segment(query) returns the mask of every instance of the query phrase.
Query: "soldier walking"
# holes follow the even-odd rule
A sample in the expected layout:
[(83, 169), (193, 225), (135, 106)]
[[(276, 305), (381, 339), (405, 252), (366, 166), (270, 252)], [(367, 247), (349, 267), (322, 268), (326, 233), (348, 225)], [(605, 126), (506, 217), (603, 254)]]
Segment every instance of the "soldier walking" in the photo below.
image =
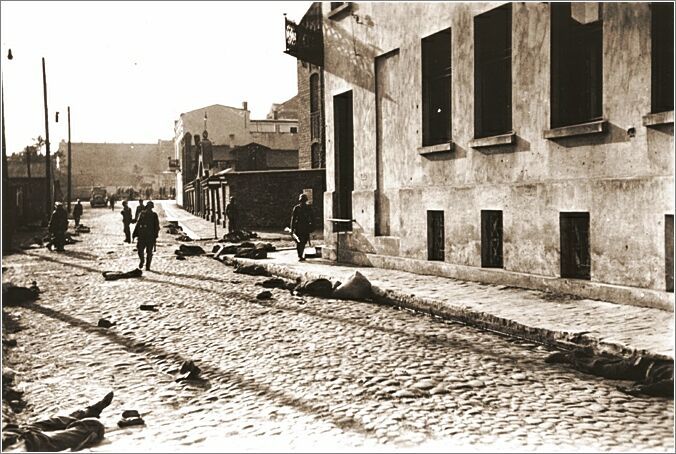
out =
[(123, 225), (124, 235), (125, 233), (125, 238), (124, 242), (131, 243), (131, 239), (130, 224), (133, 222), (131, 209), (128, 207), (128, 203), (125, 199), (122, 203), (123, 207), (121, 211)]
[(312, 231), (312, 210), (307, 204), (307, 195), (303, 193), (299, 197), (299, 202), (293, 209), (291, 221), (291, 234), (296, 244), (299, 261), (305, 261), (304, 254), (305, 246), (309, 239), (310, 234)]
[(140, 215), (144, 209), (144, 206), (143, 199), (139, 199), (139, 204), (136, 209), (135, 211), (134, 222), (137, 222), (140, 216)]
[(80, 219), (83, 213), (83, 207), (79, 198), (78, 198), (73, 208), (73, 218), (75, 223), (75, 227), (78, 227), (80, 224)]
[(48, 231), (52, 237), (50, 245), (47, 246), (51, 251), (51, 243), (55, 246), (56, 251), (64, 251), (65, 240), (65, 236), (68, 226), (68, 214), (61, 202), (55, 202), (55, 209), (51, 215), (48, 227)]
[(150, 270), (152, 258), (160, 228), (158, 215), (152, 210), (154, 206), (153, 201), (147, 201), (145, 208), (141, 213), (136, 223), (135, 228), (133, 233), (133, 237), (138, 239), (137, 249), (140, 261), (139, 269), (142, 269), (145, 263), (146, 270)]

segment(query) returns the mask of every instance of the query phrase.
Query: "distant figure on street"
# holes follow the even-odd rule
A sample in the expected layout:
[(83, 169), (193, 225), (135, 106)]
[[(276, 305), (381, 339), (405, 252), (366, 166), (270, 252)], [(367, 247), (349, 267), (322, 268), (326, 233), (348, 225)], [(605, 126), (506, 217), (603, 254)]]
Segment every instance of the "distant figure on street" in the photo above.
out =
[(133, 237), (138, 239), (137, 249), (140, 261), (139, 269), (143, 268), (144, 262), (146, 270), (150, 270), (152, 258), (160, 228), (158, 214), (152, 211), (154, 205), (152, 201), (148, 201), (145, 206), (138, 219), (133, 233)]
[(114, 207), (116, 199), (114, 194), (111, 194), (110, 199), (109, 197), (110, 208), (111, 206), (111, 211), (114, 211)]
[(144, 209), (143, 199), (139, 199), (139, 204), (136, 209), (135, 212), (134, 221), (132, 222), (136, 223), (138, 220), (140, 215)]
[(79, 198), (78, 198), (73, 208), (73, 218), (75, 223), (75, 227), (78, 227), (80, 224), (80, 219), (83, 213), (83, 207)]
[(230, 197), (227, 205), (225, 210), (225, 214), (228, 220), (228, 232), (232, 233), (236, 231), (238, 227), (239, 215), (237, 206), (236, 206), (234, 197)]
[(48, 230), (52, 238), (48, 248), (51, 250), (52, 243), (57, 251), (64, 251), (65, 240), (65, 236), (68, 226), (68, 214), (61, 202), (55, 202), (55, 209), (52, 214), (48, 226)]
[(303, 193), (299, 197), (299, 203), (293, 208), (291, 220), (291, 234), (296, 244), (299, 261), (305, 261), (304, 252), (305, 246), (309, 239), (310, 234), (312, 231), (312, 210), (307, 204), (307, 195)]
[(128, 203), (125, 199), (122, 203), (123, 207), (121, 211), (123, 225), (124, 235), (125, 233), (125, 238), (124, 242), (131, 243), (131, 238), (130, 225), (133, 221), (131, 209), (128, 207)]

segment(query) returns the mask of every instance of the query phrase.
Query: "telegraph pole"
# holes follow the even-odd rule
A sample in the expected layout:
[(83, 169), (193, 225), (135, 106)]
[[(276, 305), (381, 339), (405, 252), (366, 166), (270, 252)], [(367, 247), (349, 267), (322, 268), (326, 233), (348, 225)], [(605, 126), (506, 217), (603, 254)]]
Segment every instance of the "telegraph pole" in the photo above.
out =
[(5, 132), (4, 99), (4, 81), (3, 79), (0, 88), (2, 95), (1, 99), (2, 107), (2, 198), (2, 232), (3, 252), (6, 252), (11, 247), (12, 227), (8, 213), (9, 211), (9, 188), (8, 179), (7, 158)]
[(46, 139), (46, 187), (46, 213), (48, 218), (52, 210), (51, 177), (51, 158), (50, 151), (49, 128), (48, 123), (49, 123), (47, 99), (47, 85), (46, 81), (45, 58), (42, 58), (43, 82), (44, 104)]
[(68, 167), (67, 190), (67, 201), (68, 205), (67, 208), (69, 214), (71, 211), (71, 174), (72, 170), (71, 141), (71, 128), (70, 109), (69, 105), (67, 109), (68, 123)]

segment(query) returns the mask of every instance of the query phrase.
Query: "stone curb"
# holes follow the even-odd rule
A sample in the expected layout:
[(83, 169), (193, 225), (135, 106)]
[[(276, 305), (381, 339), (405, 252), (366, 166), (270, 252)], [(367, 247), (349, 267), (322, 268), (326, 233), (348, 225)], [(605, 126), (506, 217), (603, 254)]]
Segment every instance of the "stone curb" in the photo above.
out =
[[(391, 305), (433, 315), (445, 319), (459, 322), (474, 327), (524, 339), (552, 347), (569, 350), (575, 348), (591, 348), (595, 353), (615, 356), (628, 357), (644, 356), (645, 358), (673, 361), (672, 357), (641, 349), (615, 342), (604, 341), (587, 332), (569, 332), (529, 326), (510, 319), (460, 306), (453, 305), (427, 297), (419, 297), (412, 294), (406, 294), (400, 291), (383, 288), (373, 285), (374, 301), (378, 303)], [(231, 256), (226, 256), (224, 263), (232, 265), (236, 264), (249, 265), (253, 264), (260, 265), (273, 275), (293, 280), (304, 277), (313, 279), (318, 278), (324, 278), (334, 281), (336, 277), (329, 274), (296, 271), (285, 266), (252, 259), (235, 258)]]

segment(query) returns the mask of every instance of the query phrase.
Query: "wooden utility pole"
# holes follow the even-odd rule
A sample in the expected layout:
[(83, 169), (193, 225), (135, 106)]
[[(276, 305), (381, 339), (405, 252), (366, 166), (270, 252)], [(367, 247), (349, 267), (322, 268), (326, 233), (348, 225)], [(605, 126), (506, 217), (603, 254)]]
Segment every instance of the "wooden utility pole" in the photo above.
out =
[(71, 144), (71, 128), (70, 109), (69, 105), (67, 109), (68, 123), (68, 166), (67, 189), (67, 201), (68, 205), (67, 208), (69, 213), (71, 213), (71, 183), (72, 167)]
[(47, 92), (46, 74), (45, 65), (45, 60), (43, 56), (42, 60), (43, 78), (44, 106), (45, 119), (46, 141), (46, 184), (46, 215), (48, 219), (52, 209), (52, 204), (51, 167), (50, 143), (49, 136), (49, 125), (48, 127), (49, 119), (48, 115)]
[(7, 251), (11, 247), (12, 231), (13, 227), (10, 220), (9, 213), (9, 189), (6, 146), (5, 131), (4, 100), (4, 80), (0, 83), (2, 110), (2, 199), (2, 246), (3, 252)]

